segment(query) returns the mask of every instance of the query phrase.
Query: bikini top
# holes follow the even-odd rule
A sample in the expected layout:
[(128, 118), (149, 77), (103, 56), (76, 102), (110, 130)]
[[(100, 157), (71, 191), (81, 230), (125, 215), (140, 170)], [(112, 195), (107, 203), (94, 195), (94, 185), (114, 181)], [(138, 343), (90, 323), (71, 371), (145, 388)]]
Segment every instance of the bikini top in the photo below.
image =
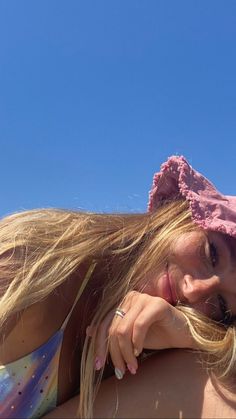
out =
[(64, 332), (74, 308), (78, 301), (94, 269), (95, 264), (90, 266), (73, 304), (61, 327), (48, 341), (32, 352), (17, 360), (0, 367), (0, 418), (25, 418), (36, 418), (41, 417), (56, 407), (57, 403), (58, 383), (58, 375), (60, 354), (63, 340)]

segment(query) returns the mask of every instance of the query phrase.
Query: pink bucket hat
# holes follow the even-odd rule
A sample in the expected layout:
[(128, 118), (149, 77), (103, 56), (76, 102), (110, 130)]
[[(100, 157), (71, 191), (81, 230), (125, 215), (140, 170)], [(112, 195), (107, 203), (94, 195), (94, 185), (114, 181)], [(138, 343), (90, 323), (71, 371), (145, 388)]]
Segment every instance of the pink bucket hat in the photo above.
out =
[(152, 188), (149, 194), (149, 198), (148, 211), (154, 211), (162, 204), (164, 200), (169, 200), (181, 198), (186, 199), (189, 203), (192, 214), (192, 220), (204, 229), (216, 231), (226, 234), (236, 238), (236, 196), (229, 196), (223, 195), (216, 189), (212, 183), (199, 173), (192, 168), (183, 156), (172, 156), (166, 162), (162, 164), (160, 172), (154, 175)]

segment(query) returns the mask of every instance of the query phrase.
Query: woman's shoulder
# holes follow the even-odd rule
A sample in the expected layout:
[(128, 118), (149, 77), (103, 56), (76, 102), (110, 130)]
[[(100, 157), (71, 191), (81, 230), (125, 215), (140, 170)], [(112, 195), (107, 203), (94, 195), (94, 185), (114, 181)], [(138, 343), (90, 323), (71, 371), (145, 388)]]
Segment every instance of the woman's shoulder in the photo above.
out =
[(158, 418), (179, 418), (183, 417), (194, 418), (234, 418), (236, 410), (236, 395), (225, 390), (219, 391), (207, 374), (196, 353), (186, 350), (164, 350), (146, 360), (139, 368), (137, 373), (134, 377), (127, 373), (123, 380), (119, 381), (113, 377), (103, 382), (95, 405), (95, 417), (112, 417), (116, 410), (116, 416), (120, 418), (130, 417), (137, 418), (141, 417)]
[[(162, 419), (175, 418), (204, 419), (208, 418), (215, 419), (223, 418), (234, 419), (236, 410), (236, 394), (220, 389), (215, 385), (207, 374), (196, 353), (182, 349), (178, 350), (163, 350), (149, 358), (141, 365), (135, 377), (127, 373), (120, 382), (114, 377), (102, 381), (94, 406), (94, 418), (108, 418), (112, 417), (123, 418), (149, 418)], [(51, 418), (67, 418), (76, 417), (79, 404), (79, 395), (58, 407), (47, 416)]]

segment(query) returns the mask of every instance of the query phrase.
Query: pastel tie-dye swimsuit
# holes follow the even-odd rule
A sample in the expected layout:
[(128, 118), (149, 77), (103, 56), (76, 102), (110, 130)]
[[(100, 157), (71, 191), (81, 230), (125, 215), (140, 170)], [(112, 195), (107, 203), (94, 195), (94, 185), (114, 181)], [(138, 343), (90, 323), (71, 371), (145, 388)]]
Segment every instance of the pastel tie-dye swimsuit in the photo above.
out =
[(93, 264), (90, 268), (77, 295), (72, 307), (61, 327), (47, 342), (31, 353), (21, 358), (6, 365), (0, 367), (0, 418), (37, 418), (44, 415), (56, 407), (57, 403), (58, 381), (58, 375), (60, 354), (63, 340), (64, 331), (74, 308), (80, 297), (86, 284), (94, 268)]
[(58, 378), (58, 371), (60, 354), (63, 338), (64, 329), (60, 329), (57, 333), (50, 338), (47, 342), (33, 352), (20, 359), (0, 367), (0, 418), (23, 418), (40, 417), (52, 409), (56, 407), (57, 402)]

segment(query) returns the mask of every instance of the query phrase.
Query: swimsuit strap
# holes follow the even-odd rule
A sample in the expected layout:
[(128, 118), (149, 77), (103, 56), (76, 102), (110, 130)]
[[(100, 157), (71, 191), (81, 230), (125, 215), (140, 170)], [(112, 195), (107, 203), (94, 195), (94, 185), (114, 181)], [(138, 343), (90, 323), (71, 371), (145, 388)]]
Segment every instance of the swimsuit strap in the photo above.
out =
[(96, 262), (93, 262), (90, 266), (86, 274), (83, 282), (82, 283), (80, 288), (79, 289), (73, 304), (61, 327), (61, 328), (59, 329), (64, 331), (67, 325), (73, 311), (73, 310), (82, 294), (95, 268), (96, 264)]

